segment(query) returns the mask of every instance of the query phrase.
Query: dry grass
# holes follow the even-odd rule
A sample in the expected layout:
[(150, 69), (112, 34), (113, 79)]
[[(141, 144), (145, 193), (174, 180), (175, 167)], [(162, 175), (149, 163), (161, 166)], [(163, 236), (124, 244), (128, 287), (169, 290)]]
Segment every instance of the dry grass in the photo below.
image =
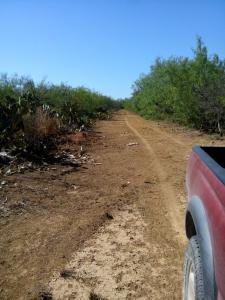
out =
[(46, 111), (39, 107), (34, 115), (26, 114), (28, 115), (24, 116), (23, 121), (24, 131), (25, 137), (29, 144), (35, 146), (39, 147), (41, 143), (51, 137), (56, 136), (59, 132), (61, 125), (61, 124), (58, 118), (54, 116), (50, 116), (50, 114)]
[(58, 133), (60, 126), (60, 121), (55, 117), (51, 117), (48, 112), (44, 111), (42, 110), (44, 109), (38, 108), (35, 117), (34, 128), (36, 132), (36, 134), (40, 137), (46, 137), (51, 135), (55, 135)]

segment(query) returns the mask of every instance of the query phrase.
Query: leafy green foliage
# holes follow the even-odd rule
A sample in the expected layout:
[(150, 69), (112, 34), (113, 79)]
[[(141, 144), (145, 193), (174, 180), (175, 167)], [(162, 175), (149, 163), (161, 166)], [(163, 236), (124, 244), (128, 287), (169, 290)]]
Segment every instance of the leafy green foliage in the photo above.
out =
[(221, 61), (217, 55), (209, 58), (207, 50), (200, 37), (197, 40), (197, 46), (194, 52), (194, 57), (191, 59), (180, 57), (172, 57), (166, 60), (157, 59), (151, 68), (149, 73), (140, 77), (133, 85), (133, 94), (131, 99), (125, 102), (125, 107), (138, 113), (148, 118), (167, 119), (208, 132), (214, 132), (218, 131), (222, 134), (222, 130), (225, 126), (225, 61)]
[[(36, 85), (30, 78), (14, 76), (10, 78), (4, 74), (0, 76), (0, 146), (7, 146), (14, 140), (24, 143), (27, 125), (32, 123), (34, 127), (37, 124), (43, 128), (47, 128), (46, 124), (55, 124), (54, 118), (58, 119), (60, 124), (65, 127), (76, 128), (82, 125), (87, 126), (91, 124), (91, 120), (98, 118), (102, 118), (106, 116), (110, 110), (117, 108), (118, 104), (109, 97), (100, 94), (83, 87), (77, 88), (73, 88), (64, 84), (58, 85), (48, 84), (43, 81)], [(42, 118), (42, 123), (46, 123), (45, 125), (38, 122), (37, 118)], [(37, 132), (41, 131), (38, 128)]]

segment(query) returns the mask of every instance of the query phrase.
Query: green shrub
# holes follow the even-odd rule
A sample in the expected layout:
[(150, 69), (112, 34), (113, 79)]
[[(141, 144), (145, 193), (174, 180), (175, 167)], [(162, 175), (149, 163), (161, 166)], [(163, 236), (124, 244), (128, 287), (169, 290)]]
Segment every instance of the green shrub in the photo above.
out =
[(151, 68), (149, 73), (139, 78), (133, 85), (133, 96), (127, 101), (125, 101), (125, 107), (138, 113), (148, 118), (167, 119), (195, 128), (208, 132), (218, 132), (222, 133), (223, 128), (225, 128), (225, 61), (220, 60), (218, 56), (209, 57), (205, 46), (199, 37), (197, 40), (197, 46), (192, 59), (180, 57), (173, 57), (166, 60), (157, 59), (155, 63)]
[[(0, 147), (9, 147), (16, 144), (26, 146), (39, 147), (47, 137), (52, 135), (52, 131), (56, 132), (56, 123), (68, 128), (77, 128), (82, 125), (90, 126), (93, 119), (106, 116), (110, 110), (117, 108), (116, 101), (110, 98), (97, 93), (83, 87), (77, 88), (73, 88), (64, 84), (58, 85), (49, 84), (43, 81), (36, 85), (30, 78), (16, 76), (10, 77), (4, 74), (0, 77)], [(104, 115), (101, 108), (104, 107)]]

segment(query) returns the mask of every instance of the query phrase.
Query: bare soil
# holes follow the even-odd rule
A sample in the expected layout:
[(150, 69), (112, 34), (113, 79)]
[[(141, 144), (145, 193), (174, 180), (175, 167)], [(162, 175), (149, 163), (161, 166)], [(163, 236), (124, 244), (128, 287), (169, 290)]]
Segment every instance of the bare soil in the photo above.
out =
[[(110, 300), (137, 299), (181, 299), (182, 281), (182, 266), (183, 254), (186, 242), (184, 231), (185, 196), (185, 171), (187, 160), (193, 144), (222, 144), (214, 137), (209, 137), (198, 132), (163, 122), (147, 121), (131, 112), (121, 111), (110, 120), (97, 122), (93, 133), (84, 147), (91, 158), (78, 169), (57, 165), (50, 165), (34, 170), (1, 178), (7, 183), (0, 190), (0, 299), (106, 299)], [(70, 151), (77, 151), (76, 137), (67, 146)]]

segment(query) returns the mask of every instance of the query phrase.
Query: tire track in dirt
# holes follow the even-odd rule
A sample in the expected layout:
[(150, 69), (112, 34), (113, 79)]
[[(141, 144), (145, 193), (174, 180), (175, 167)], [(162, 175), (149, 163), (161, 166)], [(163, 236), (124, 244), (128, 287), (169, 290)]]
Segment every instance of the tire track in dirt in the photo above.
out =
[[(162, 171), (162, 167), (157, 156), (147, 141), (137, 130), (131, 130), (131, 126), (126, 119), (127, 114), (123, 112), (114, 116), (114, 120), (110, 121), (101, 129), (106, 136), (110, 135), (113, 142), (113, 148), (118, 150), (117, 161), (111, 159), (111, 167), (117, 171), (118, 180), (122, 176), (129, 179), (129, 185), (134, 186), (134, 194), (129, 196), (132, 200), (129, 205), (122, 206), (111, 213), (115, 217), (99, 229), (90, 239), (86, 241), (81, 249), (75, 253), (65, 268), (70, 273), (69, 278), (63, 278), (59, 273), (55, 273), (49, 284), (54, 299), (72, 299), (89, 300), (92, 294), (101, 299), (115, 300), (138, 299), (180, 299), (181, 289), (181, 277), (182, 243), (182, 226), (178, 220), (172, 226), (169, 220), (174, 219), (174, 210), (171, 218), (171, 209), (163, 198), (168, 195), (168, 189), (170, 189), (170, 200), (174, 201), (175, 193), (171, 185), (168, 185), (166, 172)], [(141, 143), (133, 147), (127, 146), (128, 142), (134, 141), (141, 136)], [(102, 171), (106, 172), (105, 161)], [(135, 122), (140, 118), (135, 115)], [(179, 217), (179, 211), (175, 218)], [(143, 182), (147, 179), (147, 184)], [(148, 161), (148, 167), (145, 166)]]
[(186, 144), (176, 138), (175, 138), (171, 135), (166, 133), (166, 132), (161, 130), (160, 128), (154, 127), (152, 125), (151, 130), (152, 130), (161, 136), (162, 135), (166, 137), (168, 139), (173, 141), (174, 143), (179, 145), (180, 146), (186, 146)]
[[(172, 224), (174, 231), (178, 233), (178, 238), (179, 242), (185, 243), (184, 226), (184, 218), (179, 209), (179, 206), (176, 200), (177, 196), (176, 197), (176, 193), (171, 185), (168, 181), (168, 175), (163, 168), (163, 167), (160, 162), (153, 148), (147, 140), (131, 125), (127, 118), (125, 120), (128, 127), (138, 138), (145, 146), (146, 148), (149, 152), (151, 160), (153, 160), (154, 168), (155, 172), (156, 172), (159, 179), (159, 194), (162, 194), (162, 198), (165, 199), (165, 205), (166, 205), (170, 215), (170, 220)], [(159, 132), (160, 131), (153, 129), (157, 132)], [(160, 133), (162, 134), (161, 130)]]

